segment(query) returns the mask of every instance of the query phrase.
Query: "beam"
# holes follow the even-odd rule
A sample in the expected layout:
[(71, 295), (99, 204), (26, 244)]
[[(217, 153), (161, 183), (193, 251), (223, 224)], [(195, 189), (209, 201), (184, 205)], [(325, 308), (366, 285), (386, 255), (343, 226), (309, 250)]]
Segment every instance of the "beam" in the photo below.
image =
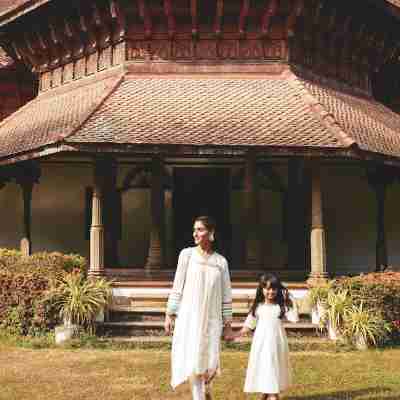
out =
[(176, 23), (173, 11), (172, 1), (170, 0), (164, 0), (164, 11), (167, 18), (168, 24), (168, 35), (171, 39), (174, 35), (176, 30)]
[(250, 7), (250, 0), (243, 0), (242, 3), (239, 19), (239, 27), (238, 25), (239, 34), (242, 36), (244, 36), (245, 32), (246, 20), (248, 16)]
[(288, 37), (293, 36), (296, 24), (298, 18), (302, 13), (304, 9), (304, 0), (296, 0), (296, 1), (287, 20), (286, 26), (286, 30)]
[(270, 30), (271, 22), (271, 18), (277, 13), (279, 5), (279, 0), (270, 0), (262, 16), (261, 23), (261, 32), (262, 36), (266, 36), (269, 34)]
[(198, 32), (198, 17), (197, 4), (197, 0), (191, 0), (191, 10), (192, 28), (192, 34), (193, 36), (197, 36)]
[(217, 36), (219, 36), (221, 33), (221, 27), (223, 14), (224, 2), (223, 0), (217, 0), (216, 3), (216, 13), (214, 25), (214, 31)]
[(138, 0), (139, 14), (142, 19), (144, 23), (145, 37), (148, 38), (152, 36), (152, 25), (151, 16), (147, 5), (145, 1), (146, 0)]

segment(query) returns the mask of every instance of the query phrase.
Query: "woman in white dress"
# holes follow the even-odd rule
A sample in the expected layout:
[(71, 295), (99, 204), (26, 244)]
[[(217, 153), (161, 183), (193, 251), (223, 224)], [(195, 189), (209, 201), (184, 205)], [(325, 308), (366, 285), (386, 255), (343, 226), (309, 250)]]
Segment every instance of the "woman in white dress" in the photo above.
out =
[(172, 363), (172, 373), (171, 384), (173, 388), (188, 380), (192, 387), (192, 395), (194, 400), (203, 400), (210, 397), (208, 384), (219, 371), (220, 363), (220, 340), (223, 332), (226, 340), (232, 339), (231, 325), (232, 315), (232, 303), (230, 278), (227, 260), (221, 255), (213, 250), (213, 245), (215, 233), (215, 224), (210, 217), (199, 217), (194, 221), (193, 236), (196, 247), (187, 248), (182, 250), (179, 256), (173, 287), (168, 300), (165, 322), (165, 332), (170, 335), (174, 324), (171, 359)]
[(239, 335), (244, 335), (255, 329), (249, 359), (245, 382), (244, 391), (251, 393), (262, 393), (262, 400), (279, 400), (279, 394), (291, 385), (291, 370), (289, 362), (289, 351), (286, 333), (282, 323), (291, 304), (288, 292), (277, 277), (271, 274), (264, 274), (260, 277), (255, 299), (250, 312)]

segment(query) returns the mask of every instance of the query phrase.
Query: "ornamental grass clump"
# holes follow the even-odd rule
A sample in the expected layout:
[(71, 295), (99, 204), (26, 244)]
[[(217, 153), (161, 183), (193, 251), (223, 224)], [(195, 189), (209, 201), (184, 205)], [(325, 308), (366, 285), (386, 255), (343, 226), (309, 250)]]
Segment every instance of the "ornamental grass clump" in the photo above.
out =
[(105, 309), (111, 297), (111, 284), (103, 279), (87, 279), (83, 274), (76, 272), (72, 272), (57, 280), (54, 285), (47, 293), (47, 302), (51, 303), (55, 308), (64, 322), (64, 325), (76, 325), (89, 330), (93, 330), (96, 316)]

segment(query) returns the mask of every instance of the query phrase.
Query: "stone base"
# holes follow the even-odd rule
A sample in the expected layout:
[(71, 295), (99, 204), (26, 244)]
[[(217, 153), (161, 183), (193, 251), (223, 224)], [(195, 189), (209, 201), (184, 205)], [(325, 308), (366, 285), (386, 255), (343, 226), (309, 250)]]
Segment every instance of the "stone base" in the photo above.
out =
[(309, 287), (313, 287), (322, 285), (326, 283), (328, 281), (329, 277), (327, 273), (323, 273), (321, 274), (315, 274), (310, 275), (306, 282)]

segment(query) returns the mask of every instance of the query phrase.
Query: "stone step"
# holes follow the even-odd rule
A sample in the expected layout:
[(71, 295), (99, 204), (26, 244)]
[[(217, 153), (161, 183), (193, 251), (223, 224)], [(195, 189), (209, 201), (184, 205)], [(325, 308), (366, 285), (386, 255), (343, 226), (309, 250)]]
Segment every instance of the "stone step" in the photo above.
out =
[[(135, 321), (108, 321), (103, 323), (100, 328), (101, 331), (108, 336), (163, 336), (164, 332), (163, 319), (157, 320)], [(296, 333), (308, 336), (313, 336), (317, 335), (318, 324), (316, 325), (306, 321), (300, 321), (296, 323), (284, 323), (284, 326), (288, 333)], [(243, 323), (235, 320), (232, 324), (232, 328), (237, 331), (242, 328)]]

